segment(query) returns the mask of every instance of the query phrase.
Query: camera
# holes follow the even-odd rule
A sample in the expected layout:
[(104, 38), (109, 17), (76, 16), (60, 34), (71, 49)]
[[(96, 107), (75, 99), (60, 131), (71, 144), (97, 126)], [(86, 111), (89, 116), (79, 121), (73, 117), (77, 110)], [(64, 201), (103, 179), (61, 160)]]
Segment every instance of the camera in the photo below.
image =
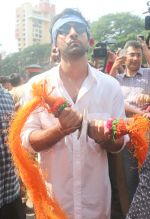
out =
[(150, 16), (149, 15), (145, 17), (145, 30), (150, 30)]
[(97, 43), (96, 46), (93, 51), (92, 57), (95, 58), (103, 58), (107, 57), (107, 47), (106, 43)]
[[(145, 17), (145, 30), (150, 30), (150, 15), (149, 15)], [(147, 2), (148, 9), (149, 10), (145, 12), (142, 14), (149, 13), (150, 13), (150, 1)]]

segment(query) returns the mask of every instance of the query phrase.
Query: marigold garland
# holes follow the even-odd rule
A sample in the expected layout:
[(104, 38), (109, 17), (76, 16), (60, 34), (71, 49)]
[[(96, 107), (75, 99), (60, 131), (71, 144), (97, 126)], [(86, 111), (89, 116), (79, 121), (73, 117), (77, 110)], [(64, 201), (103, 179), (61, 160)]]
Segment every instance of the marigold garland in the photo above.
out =
[[(67, 217), (58, 204), (55, 200), (50, 197), (49, 197), (40, 168), (37, 163), (31, 156), (23, 146), (22, 147), (20, 136), (21, 130), (24, 124), (31, 112), (42, 105), (43, 106), (49, 110), (49, 108), (45, 103), (43, 97), (46, 97), (49, 101), (51, 97), (47, 97), (45, 92), (46, 92), (45, 86), (41, 87), (41, 83), (40, 82), (39, 87), (40, 88), (38, 91), (38, 85), (34, 85), (33, 88), (33, 95), (36, 90), (37, 94), (37, 97), (35, 97), (27, 104), (23, 107), (18, 110), (15, 115), (15, 118), (12, 120), (9, 132), (8, 141), (13, 158), (15, 164), (18, 170), (20, 176), (22, 180), (29, 192), (31, 198), (33, 202), (36, 215), (36, 219), (67, 219)], [(51, 102), (52, 103), (53, 102), (53, 98), (52, 97)], [(56, 102), (56, 97), (55, 100)]]
[(138, 160), (138, 164), (139, 168), (141, 168), (146, 158), (146, 157), (148, 150), (148, 139), (146, 135), (146, 134), (148, 135), (149, 130), (150, 132), (150, 120), (141, 116), (135, 116), (133, 117), (134, 121), (134, 123), (132, 119), (130, 120), (132, 121), (128, 120), (127, 127), (127, 132), (129, 133), (130, 137), (130, 142), (128, 145), (129, 149), (133, 149), (134, 155), (137, 159)]
[(149, 123), (150, 123), (148, 119), (141, 116), (137, 115), (132, 118), (126, 120), (120, 119), (109, 119), (106, 124), (107, 127), (112, 134), (112, 139), (114, 142), (115, 138), (116, 138), (120, 137), (126, 134), (129, 134), (130, 138), (130, 142), (129, 142), (128, 147), (132, 152), (133, 150), (133, 154), (136, 158), (138, 162), (138, 167), (141, 168), (141, 165), (142, 167), (144, 161), (145, 161), (148, 149), (148, 141), (146, 137), (146, 134), (149, 130)]
[[(66, 219), (67, 217), (58, 204), (55, 200), (49, 197), (40, 168), (36, 162), (22, 145), (21, 143), (20, 134), (23, 126), (29, 115), (37, 108), (42, 106), (48, 110), (48, 112), (52, 113), (56, 116), (66, 107), (70, 106), (64, 98), (52, 96), (51, 94), (53, 90), (53, 88), (49, 94), (48, 92), (47, 80), (36, 83), (32, 85), (33, 91), (32, 93), (34, 98), (28, 103), (17, 111), (14, 119), (12, 120), (9, 132), (8, 141), (13, 158), (15, 164), (18, 170), (20, 176), (23, 182), (27, 188), (34, 205), (36, 216), (37, 219)], [(134, 145), (134, 154), (139, 162), (140, 168), (145, 159), (148, 147), (148, 145), (145, 139), (145, 133), (149, 126), (149, 121), (139, 115), (131, 120), (124, 121), (123, 119), (116, 120), (110, 119), (107, 122), (107, 127), (112, 131), (112, 135), (114, 139), (118, 137), (128, 133), (131, 139), (131, 144), (129, 145)]]

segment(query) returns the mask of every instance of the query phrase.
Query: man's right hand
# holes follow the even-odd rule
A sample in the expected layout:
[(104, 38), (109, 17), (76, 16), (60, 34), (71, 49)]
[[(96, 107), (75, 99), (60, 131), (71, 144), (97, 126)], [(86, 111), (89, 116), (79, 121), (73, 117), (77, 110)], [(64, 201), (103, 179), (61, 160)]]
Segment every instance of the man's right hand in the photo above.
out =
[(68, 107), (64, 109), (61, 113), (58, 118), (60, 125), (60, 127), (62, 131), (65, 135), (67, 135), (74, 132), (75, 131), (81, 127), (82, 122), (82, 118), (83, 118), (81, 114), (70, 107)]

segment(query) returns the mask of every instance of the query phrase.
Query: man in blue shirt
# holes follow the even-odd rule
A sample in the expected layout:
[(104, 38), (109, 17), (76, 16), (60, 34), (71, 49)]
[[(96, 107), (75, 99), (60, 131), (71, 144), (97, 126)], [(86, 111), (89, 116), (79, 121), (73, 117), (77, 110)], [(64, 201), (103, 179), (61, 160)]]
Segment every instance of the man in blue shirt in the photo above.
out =
[(3, 219), (25, 219), (25, 212), (23, 207), (22, 204), (20, 196), (20, 188), (18, 176), (17, 176), (15, 168), (12, 162), (12, 158), (7, 143), (7, 136), (9, 124), (11, 117), (11, 116), (14, 111), (14, 104), (11, 96), (8, 91), (3, 88), (1, 84), (0, 85), (0, 218)]

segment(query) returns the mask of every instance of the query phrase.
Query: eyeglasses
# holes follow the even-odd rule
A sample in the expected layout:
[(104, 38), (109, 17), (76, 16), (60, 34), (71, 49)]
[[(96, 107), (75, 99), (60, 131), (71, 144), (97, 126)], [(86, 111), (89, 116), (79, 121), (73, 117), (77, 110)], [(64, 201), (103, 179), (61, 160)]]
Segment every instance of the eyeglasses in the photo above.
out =
[(135, 57), (135, 56), (140, 58), (141, 56), (142, 58), (142, 53), (140, 52), (127, 52), (127, 56), (131, 57)]
[(67, 36), (65, 35), (69, 34), (71, 28), (73, 27), (78, 34), (84, 34), (82, 33), (87, 32), (87, 28), (86, 25), (82, 24), (83, 23), (74, 22), (72, 23), (66, 23), (60, 27), (60, 30), (59, 28), (58, 33), (64, 36)]

